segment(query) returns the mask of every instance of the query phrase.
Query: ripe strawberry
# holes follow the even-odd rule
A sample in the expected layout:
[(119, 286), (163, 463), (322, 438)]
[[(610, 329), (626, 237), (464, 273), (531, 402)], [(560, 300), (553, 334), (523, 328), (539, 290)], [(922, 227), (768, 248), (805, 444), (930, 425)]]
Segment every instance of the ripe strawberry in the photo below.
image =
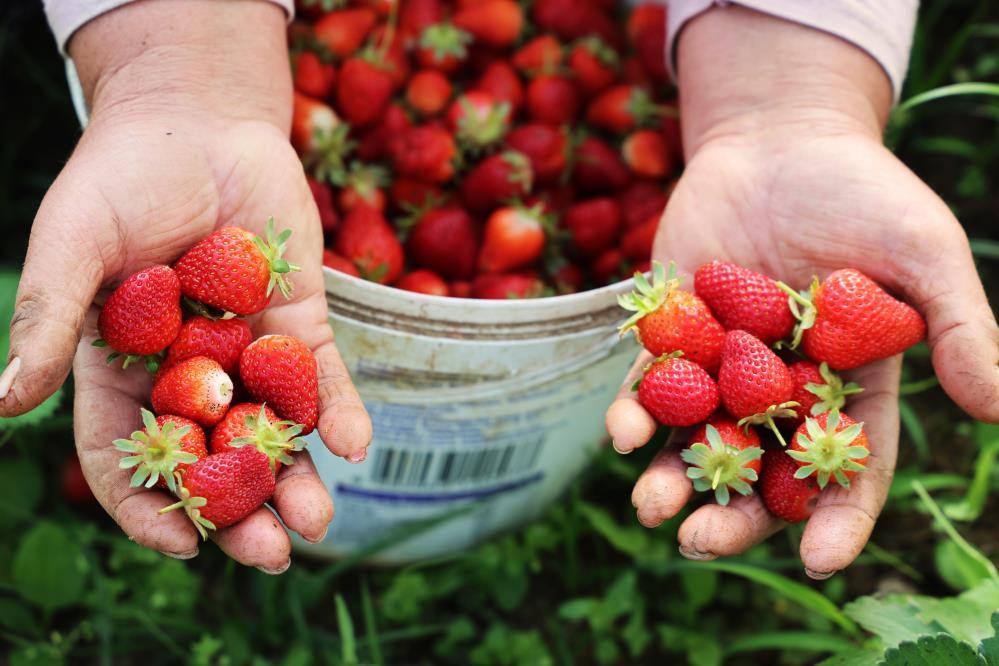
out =
[(633, 45), (640, 62), (650, 78), (657, 84), (666, 84), (669, 79), (665, 63), (667, 19), (666, 7), (658, 3), (646, 2), (635, 7), (628, 19), (626, 29), (629, 41)]
[(530, 77), (542, 73), (550, 73), (556, 71), (562, 63), (562, 44), (555, 36), (548, 34), (543, 34), (528, 41), (513, 54), (510, 61), (523, 75)]
[(566, 294), (575, 293), (581, 291), (583, 287), (584, 279), (583, 270), (577, 265), (569, 262), (565, 262), (553, 270), (549, 267), (550, 280), (558, 294)]
[(388, 174), (384, 168), (356, 161), (351, 163), (349, 170), (336, 172), (333, 179), (334, 184), (341, 188), (338, 195), (338, 201), (339, 209), (348, 215), (355, 207), (362, 205), (380, 212), (385, 211), (386, 199), (383, 188), (388, 181)]
[(176, 492), (176, 474), (184, 474), (190, 465), (207, 456), (204, 431), (196, 422), (179, 416), (163, 415), (156, 417), (143, 407), (141, 414), (144, 427), (132, 433), (129, 439), (116, 439), (113, 443), (119, 451), (132, 454), (121, 459), (119, 465), (121, 469), (134, 469), (129, 485), (134, 488), (144, 484), (148, 488), (155, 486)]
[(714, 381), (702, 367), (684, 358), (670, 354), (659, 357), (646, 368), (643, 376), (637, 383), (637, 395), (639, 403), (663, 426), (690, 426), (704, 421), (717, 409), (719, 402), (719, 391)]
[(718, 377), (718, 382), (723, 404), (730, 415), (739, 420), (739, 424), (765, 424), (775, 433), (782, 445), (787, 445), (774, 422), (774, 418), (797, 418), (793, 408), (798, 404), (791, 401), (794, 389), (793, 377), (784, 362), (759, 339), (746, 331), (734, 330), (728, 332), (725, 337)]
[(787, 295), (779, 288), (776, 282), (767, 276), (735, 264), (716, 260), (702, 265), (696, 270), (694, 284), (696, 293), (708, 304), (715, 316), (728, 330), (739, 329), (750, 333), (769, 345), (787, 337), (794, 327), (794, 317), (788, 305)]
[(290, 421), (282, 421), (269, 406), (259, 403), (240, 403), (232, 407), (221, 422), (213, 430), (209, 444), (212, 455), (246, 446), (254, 448), (264, 456), (275, 473), (280, 470), (282, 464), (289, 465), (294, 462), (290, 455), (291, 452), (302, 450), (306, 444), (305, 440), (297, 436), (301, 433), (302, 426)]
[(434, 116), (444, 110), (451, 98), (452, 88), (450, 81), (440, 71), (431, 69), (417, 71), (410, 80), (406, 90), (406, 101), (420, 115), (426, 117)]
[(217, 361), (204, 356), (196, 356), (178, 362), (159, 373), (155, 379), (151, 396), (151, 401), (154, 411), (162, 415), (166, 414), (184, 417), (204, 426), (213, 426), (222, 419), (230, 404), (233, 392), (233, 382)]
[(282, 258), (292, 231), (288, 229), (275, 236), (273, 217), (267, 223), (266, 241), (246, 230), (235, 227), (227, 227), (216, 231), (196, 244), (175, 262), (174, 269), (179, 279), (184, 296), (214, 308), (244, 316), (261, 312), (268, 304), (275, 285), (286, 299), (293, 292), (287, 274), (301, 269)]
[(546, 222), (539, 206), (530, 209), (517, 206), (499, 208), (492, 213), (486, 223), (483, 243), (479, 254), (478, 265), (479, 270), (486, 273), (501, 273), (522, 267), (538, 259), (544, 247), (546, 235), (545, 229)]
[(515, 127), (507, 137), (506, 143), (509, 147), (526, 155), (530, 162), (531, 169), (538, 184), (550, 184), (559, 180), (565, 172), (567, 160), (568, 141), (564, 131), (542, 123), (531, 123)]
[(632, 54), (622, 59), (621, 70), (621, 82), (639, 87), (647, 90), (651, 90), (655, 84), (640, 60), (637, 55)]
[(554, 125), (562, 125), (574, 122), (579, 111), (580, 103), (579, 91), (571, 80), (558, 74), (543, 74), (533, 79), (527, 87), (526, 96), (526, 106), (529, 117), (536, 122)]
[(577, 0), (537, 0), (532, 7), (532, 15), (539, 28), (552, 32), (566, 42), (591, 35), (597, 35), (611, 45), (620, 45), (621, 39), (618, 28), (607, 12), (596, 4)]
[(407, 177), (396, 177), (390, 187), (390, 200), (397, 210), (406, 211), (423, 209), (435, 202), (443, 200), (444, 194), (440, 187), (434, 184)]
[(497, 273), (499, 274), (485, 274), (477, 276), (471, 284), (471, 294), (474, 298), (498, 300), (536, 298), (545, 295), (545, 287), (542, 281), (533, 275)]
[(433, 207), (418, 216), (408, 238), (406, 249), (409, 257), (415, 265), (427, 268), (448, 279), (468, 280), (474, 275), (479, 247), (478, 231), (475, 223), (465, 210), (455, 205), (447, 205), (440, 207)]
[(334, 205), (332, 192), (329, 185), (307, 175), (307, 181), (317, 207), (321, 224), (324, 232), (329, 233), (335, 230), (339, 222), (339, 215)]
[(643, 225), (625, 231), (621, 239), (620, 246), (622, 253), (629, 259), (636, 261), (650, 260), (655, 237), (661, 220), (656, 216), (651, 218)]
[(150, 371), (155, 371), (159, 360), (152, 357), (162, 351), (173, 342), (181, 328), (182, 313), (180, 306), (181, 285), (177, 274), (167, 266), (155, 265), (132, 274), (115, 289), (102, 307), (98, 320), (100, 339), (93, 344), (97, 346), (110, 346), (114, 351), (108, 358), (108, 363), (125, 354), (124, 367), (144, 357), (145, 362)]
[(240, 447), (233, 451), (209, 455), (191, 466), (185, 475), (178, 493), (179, 502), (160, 510), (160, 514), (182, 507), (204, 539), (208, 537), (206, 530), (223, 529), (243, 519), (267, 501), (273, 494), (275, 487), (275, 477), (265, 456), (261, 456), (253, 447)]
[(605, 142), (595, 137), (587, 137), (576, 147), (572, 174), (573, 182), (581, 189), (587, 192), (615, 192), (626, 187), (631, 179), (631, 173), (617, 152)]
[(707, 305), (693, 293), (679, 289), (679, 280), (675, 274), (675, 265), (671, 263), (668, 273), (663, 265), (656, 261), (653, 265), (653, 280), (651, 285), (643, 274), (635, 274), (636, 291), (630, 294), (619, 296), (619, 304), (625, 309), (635, 313), (619, 328), (622, 335), (633, 328), (640, 343), (651, 353), (658, 356), (682, 350), (685, 358), (703, 367), (710, 372), (716, 370), (722, 357), (722, 348), (726, 338), (724, 329), (713, 317)]
[(449, 284), (449, 292), (451, 297), (460, 298), (471, 298), (472, 292), (472, 284), (468, 281), (459, 280), (453, 281)]
[(360, 133), (356, 151), (357, 158), (367, 162), (372, 162), (387, 159), (390, 155), (393, 144), (398, 136), (412, 126), (408, 113), (399, 103), (390, 103), (378, 124)]
[(802, 479), (796, 478), (795, 474), (799, 468), (795, 462), (780, 448), (773, 448), (765, 451), (763, 455), (763, 468), (759, 484), (759, 491), (764, 504), (770, 513), (788, 522), (793, 523), (804, 521), (812, 515), (821, 490), (813, 477)]
[(97, 501), (85, 477), (77, 454), (73, 451), (63, 462), (60, 475), (60, 484), (62, 495), (70, 502), (83, 505), (96, 504)]
[(393, 166), (399, 174), (439, 184), (447, 182), (454, 174), (455, 168), (453, 162), (457, 155), (457, 149), (453, 138), (449, 132), (439, 127), (427, 125), (413, 127), (403, 131), (391, 147)]
[(350, 58), (342, 65), (336, 84), (336, 97), (339, 111), (347, 121), (357, 128), (369, 127), (380, 121), (391, 99), (394, 84), (393, 79), (383, 61), (377, 55), (366, 54)]
[(508, 63), (502, 60), (494, 60), (485, 66), (473, 90), (483, 92), (491, 96), (496, 102), (509, 104), (510, 110), (509, 114), (512, 118), (518, 114), (524, 102), (524, 91), (522, 82), (513, 67)]
[(511, 46), (520, 35), (524, 25), (523, 11), (519, 4), (513, 0), (489, 0), (480, 4), (467, 7), (456, 12), (452, 19), (454, 24), (472, 34), (476, 41), (491, 47), (504, 48)]
[(360, 273), (355, 265), (347, 259), (329, 249), (324, 249), (323, 254), (323, 265), (334, 270), (356, 277), (360, 277)]
[(423, 269), (418, 269), (406, 274), (396, 283), (396, 287), (403, 290), (429, 295), (440, 296), (449, 296), (449, 288), (447, 283), (439, 276), (431, 271)]
[(663, 114), (663, 108), (655, 103), (644, 88), (627, 84), (618, 84), (607, 89), (591, 101), (586, 113), (587, 122), (597, 128), (620, 134), (624, 134), (649, 123)]
[(425, 28), (420, 36), (416, 46), (415, 57), (421, 67), (434, 69), (447, 74), (454, 73), (468, 57), (468, 46), (473, 38), (471, 34), (448, 23), (436, 23)]
[(730, 489), (748, 497), (752, 492), (751, 485), (758, 480), (763, 452), (758, 434), (753, 428), (743, 429), (733, 420), (722, 415), (717, 415), (710, 418), (706, 424), (698, 428), (690, 437), (690, 446), (681, 452), (681, 458), (688, 464), (687, 475), (693, 482), (695, 489), (699, 491), (713, 490), (718, 504), (727, 505), (730, 498)]
[(639, 176), (657, 179), (662, 179), (667, 177), (674, 171), (668, 146), (662, 134), (656, 130), (644, 129), (631, 133), (622, 144), (622, 155), (625, 162), (634, 174)]
[(254, 400), (266, 403), (282, 418), (301, 425), (303, 435), (311, 432), (315, 427), (318, 417), (318, 385), (316, 360), (308, 346), (296, 338), (284, 335), (266, 335), (256, 340), (245, 349), (240, 359), (240, 377), (245, 387)]
[(242, 351), (253, 339), (249, 325), (243, 319), (212, 319), (201, 316), (195, 316), (188, 319), (183, 325), (176, 339), (169, 348), (163, 367), (170, 367), (180, 361), (196, 356), (204, 356), (217, 361), (226, 373), (231, 374), (237, 369), (239, 357)]
[(578, 201), (567, 209), (561, 224), (568, 230), (574, 247), (586, 256), (595, 256), (612, 246), (617, 239), (621, 224), (620, 211), (614, 199), (606, 197)]
[(314, 36), (329, 52), (341, 59), (345, 59), (353, 55), (364, 42), (377, 20), (377, 15), (370, 8), (349, 8), (328, 12), (314, 24)]
[(458, 97), (451, 105), (447, 114), (448, 125), (452, 130), (463, 147), (474, 152), (484, 149), (501, 141), (509, 129), (510, 123), (510, 107), (507, 103), (496, 101), (490, 94), (480, 91), (469, 91)]
[(381, 213), (375, 209), (364, 206), (356, 206), (344, 219), (337, 234), (334, 251), (355, 264), (362, 278), (383, 284), (391, 284), (398, 278), (403, 269), (404, 255), (402, 247), (392, 228)]
[(851, 480), (857, 472), (864, 470), (869, 456), (868, 440), (862, 425), (836, 408), (815, 418), (808, 417), (795, 433), (787, 453), (799, 466), (794, 478), (802, 479), (814, 476), (820, 488), (824, 488), (831, 479), (843, 487), (849, 488)]
[(461, 184), (461, 196), (466, 207), (476, 213), (484, 213), (505, 202), (522, 198), (531, 191), (533, 176), (530, 162), (524, 154), (514, 150), (506, 150), (484, 159), (466, 174)]
[(794, 381), (794, 390), (791, 401), (798, 403), (797, 412), (797, 425), (801, 425), (807, 416), (815, 417), (835, 409), (842, 409), (847, 396), (858, 394), (864, 390), (853, 381), (844, 385), (842, 379), (831, 371), (825, 363), (817, 365), (809, 361), (799, 361), (788, 365)]
[(625, 229), (631, 229), (646, 224), (651, 218), (660, 219), (668, 201), (668, 196), (660, 182), (645, 180), (636, 180), (619, 194), (617, 198), (622, 211), (623, 224)]
[(570, 185), (551, 185), (537, 192), (525, 201), (529, 205), (542, 204), (545, 213), (556, 217), (564, 213), (568, 208), (577, 199), (575, 189)]
[(573, 45), (568, 55), (567, 64), (575, 79), (576, 84), (586, 98), (594, 97), (617, 80), (617, 71), (620, 65), (618, 54), (597, 36), (590, 36), (579, 40)]
[(445, 16), (445, 9), (442, 0), (408, 0), (400, 2), (399, 13), (399, 30), (400, 36), (406, 43), (418, 39), (427, 28), (442, 21)]
[(590, 266), (590, 271), (597, 284), (607, 284), (621, 280), (630, 275), (633, 270), (631, 265), (619, 248), (614, 247), (607, 250), (594, 259)]
[(315, 51), (302, 51), (295, 56), (293, 61), (294, 69), (294, 88), (304, 94), (317, 99), (324, 99), (330, 95), (336, 80), (336, 68), (332, 63), (324, 62)]
[(902, 352), (925, 337), (926, 325), (921, 315), (909, 305), (894, 298), (868, 277), (856, 269), (841, 269), (830, 274), (821, 284), (815, 278), (808, 294), (799, 294), (786, 285), (780, 285), (791, 297), (790, 304), (800, 322), (796, 330), (793, 347), (800, 341), (805, 355), (817, 362), (826, 362), (832, 369), (843, 370), (852, 369)]
[(410, 62), (408, 53), (402, 41), (394, 30), (390, 30), (387, 25), (382, 24), (373, 31), (368, 46), (362, 54), (378, 67), (386, 71), (391, 79), (393, 84), (392, 88), (394, 92), (402, 88), (410, 78)]

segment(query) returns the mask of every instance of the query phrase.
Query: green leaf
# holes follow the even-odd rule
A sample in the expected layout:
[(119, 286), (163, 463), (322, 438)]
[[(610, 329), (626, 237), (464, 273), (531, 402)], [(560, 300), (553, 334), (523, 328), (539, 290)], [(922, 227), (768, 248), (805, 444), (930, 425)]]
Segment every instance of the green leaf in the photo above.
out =
[(7, 460), (0, 466), (0, 519), (5, 522), (14, 521), (20, 522), (32, 519), (35, 514), (35, 510), (44, 492), (42, 475), (37, 465), (31, 459), (20, 457)]
[(344, 664), (349, 665), (359, 664), (356, 651), (356, 643), (353, 624), (349, 611), (341, 594), (335, 594), (335, 602), (337, 622), (341, 644), (341, 659)]
[(878, 598), (870, 596), (862, 597), (844, 606), (845, 613), (867, 631), (878, 636), (886, 647), (893, 647), (905, 641), (914, 640), (921, 636), (941, 629), (941, 627), (926, 622), (918, 616), (919, 609), (906, 598), (897, 594)]
[(919, 482), (913, 481), (912, 486), (923, 503), (932, 515), (938, 528), (942, 530), (956, 545), (964, 551), (967, 557), (978, 561), (984, 569), (994, 581), (999, 582), (999, 573), (994, 564), (961, 536)]
[(735, 654), (765, 650), (794, 650), (810, 652), (846, 652), (857, 649), (855, 643), (839, 635), (821, 632), (801, 631), (765, 631), (750, 633), (736, 638), (727, 643), (725, 647), (726, 656)]
[(688, 606), (692, 611), (696, 611), (710, 603), (715, 597), (718, 587), (718, 572), (710, 570), (687, 570), (680, 573), (682, 587), (685, 592)]
[(915, 641), (908, 641), (886, 651), (884, 658), (879, 664), (886, 666), (980, 666), (983, 662), (970, 645), (960, 642), (945, 633), (929, 636), (924, 636)]
[(988, 666), (999, 666), (999, 610), (991, 616), (991, 623), (993, 631), (993, 635), (983, 640), (980, 644), (978, 650), (987, 665)]
[(623, 526), (617, 523), (605, 509), (586, 502), (580, 502), (578, 509), (580, 514), (587, 519), (593, 529), (606, 540), (611, 546), (641, 563), (651, 562), (662, 563), (670, 559), (666, 544), (662, 539), (655, 538), (650, 530), (636, 525)]
[(969, 522), (977, 520), (982, 514), (989, 493), (991, 476), (999, 451), (999, 425), (976, 422), (975, 427), (975, 439), (979, 446), (980, 450), (975, 462), (973, 478), (963, 499), (959, 501), (943, 504), (942, 509), (945, 515), (952, 520)]
[(15, 586), (23, 598), (47, 610), (51, 610), (75, 604), (81, 599), (87, 580), (87, 567), (84, 555), (76, 541), (70, 537), (64, 529), (51, 523), (40, 523), (25, 534), (21, 541), (14, 559), (13, 574)]
[(590, 616), (598, 602), (594, 599), (590, 598), (579, 598), (564, 602), (559, 607), (558, 613), (561, 618), (571, 621), (576, 621), (585, 619)]
[(0, 627), (22, 635), (33, 637), (40, 637), (40, 627), (30, 607), (13, 598), (0, 598)]
[(985, 580), (990, 580), (990, 570), (978, 559), (970, 556), (966, 551), (950, 540), (937, 542), (934, 552), (934, 559), (938, 574), (948, 585), (957, 590), (969, 590)]
[(63, 656), (57, 648), (51, 644), (43, 643), (20, 647), (11, 653), (9, 661), (9, 666), (60, 666), (65, 663)]
[(817, 666), (876, 666), (884, 651), (879, 647), (875, 648), (860, 648), (846, 652), (838, 653), (820, 662)]
[(933, 623), (957, 638), (973, 645), (992, 635), (991, 615), (999, 606), (999, 583), (989, 580), (970, 590), (955, 597), (945, 598), (936, 598), (924, 596), (913, 597), (911, 601), (919, 607), (919, 617), (927, 623)]

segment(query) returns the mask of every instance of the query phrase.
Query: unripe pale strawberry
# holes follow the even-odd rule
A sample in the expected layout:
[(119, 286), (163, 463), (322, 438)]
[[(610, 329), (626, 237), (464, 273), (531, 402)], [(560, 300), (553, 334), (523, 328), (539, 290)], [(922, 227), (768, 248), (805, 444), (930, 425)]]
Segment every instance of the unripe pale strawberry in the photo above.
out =
[(192, 420), (204, 426), (213, 426), (221, 420), (227, 411), (233, 395), (233, 382), (217, 362), (207, 357), (197, 356), (179, 362), (159, 373), (154, 382), (151, 398), (152, 406), (157, 413), (181, 416)]

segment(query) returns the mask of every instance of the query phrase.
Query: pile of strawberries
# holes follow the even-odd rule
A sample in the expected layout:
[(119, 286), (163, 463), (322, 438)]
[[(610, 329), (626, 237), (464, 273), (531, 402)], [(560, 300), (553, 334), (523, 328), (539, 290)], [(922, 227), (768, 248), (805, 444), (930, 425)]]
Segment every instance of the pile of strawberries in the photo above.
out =
[[(763, 502), (772, 514), (793, 523), (810, 517), (820, 492), (831, 482), (849, 488), (851, 478), (863, 469), (870, 453), (864, 427), (842, 411), (847, 397), (863, 390), (854, 383), (846, 384), (832, 371), (854, 369), (901, 352), (925, 338), (926, 326), (918, 311), (892, 297), (871, 279), (855, 269), (839, 269), (801, 293), (758, 272), (730, 263), (717, 261), (702, 265), (695, 273), (694, 292), (682, 290), (673, 265), (668, 270), (654, 261), (652, 282), (636, 273), (636, 291), (620, 298), (621, 307), (634, 313), (621, 328), (622, 334), (632, 329), (643, 346), (656, 357), (636, 384), (638, 402), (663, 426), (695, 427), (681, 456), (688, 465), (687, 473), (697, 491), (713, 490), (718, 504), (728, 504), (731, 490), (747, 496), (758, 480)], [(775, 440), (765, 446), (761, 435), (771, 432)]]
[(641, 5), (623, 17), (615, 0), (535, 0), (528, 11), (516, 0), (299, 0), (299, 18), (290, 28), (295, 89), (292, 140), (305, 166), (327, 238), (326, 266), (397, 288), (435, 295), (483, 298), (519, 298), (568, 293), (606, 284), (647, 268), (656, 225), (669, 195), (671, 178), (682, 158), (678, 126), (665, 66), (666, 9), (654, 3)]
[(317, 363), (308, 345), (289, 335), (265, 335), (254, 340), (249, 323), (241, 318), (259, 313), (269, 304), (274, 287), (289, 297), (288, 273), (299, 269), (282, 258), (291, 230), (276, 236), (270, 220), (266, 240), (237, 227), (222, 228), (197, 243), (171, 266), (155, 265), (130, 275), (106, 300), (99, 315), (97, 347), (110, 347), (109, 364), (122, 357), (124, 367), (141, 360), (155, 374), (150, 401), (153, 410), (141, 409), (143, 428), (113, 443), (126, 454), (119, 467), (134, 470), (130, 485), (167, 488), (180, 500), (165, 511), (183, 507), (203, 537), (208, 529), (220, 529), (237, 522), (271, 498), (280, 466), (293, 463), (290, 453), (305, 446), (300, 436), (313, 431), (318, 417)]

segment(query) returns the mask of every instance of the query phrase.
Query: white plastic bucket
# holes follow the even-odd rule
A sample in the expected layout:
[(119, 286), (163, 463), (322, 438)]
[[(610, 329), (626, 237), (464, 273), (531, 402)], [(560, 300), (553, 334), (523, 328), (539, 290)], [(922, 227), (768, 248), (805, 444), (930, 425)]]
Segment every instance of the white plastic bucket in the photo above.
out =
[(391, 564), (429, 559), (455, 554), (498, 532), (528, 521), (561, 495), (606, 438), (603, 416), (637, 350), (630, 337), (620, 340), (615, 329), (623, 317), (615, 297), (632, 288), (631, 280), (578, 294), (540, 299), (505, 301), (439, 298), (393, 289), (325, 269), (330, 319), (338, 346), (373, 421), (374, 437), (366, 463), (354, 466), (331, 455), (318, 440), (309, 447), (320, 474), (334, 498), (337, 513), (325, 541), (314, 545), (299, 543), (308, 553), (336, 557), (375, 552), (370, 561)]

